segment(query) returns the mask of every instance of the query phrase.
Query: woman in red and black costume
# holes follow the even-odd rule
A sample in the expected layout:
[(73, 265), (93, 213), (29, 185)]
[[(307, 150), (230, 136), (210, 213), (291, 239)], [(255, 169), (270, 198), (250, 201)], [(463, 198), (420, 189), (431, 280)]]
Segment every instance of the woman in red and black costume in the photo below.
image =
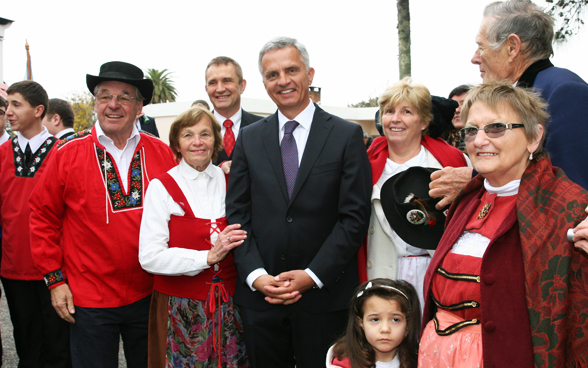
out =
[[(440, 169), (447, 166), (456, 167), (468, 166), (469, 162), (466, 156), (456, 148), (449, 145), (442, 139), (429, 136), (434, 118), (433, 109), (433, 101), (429, 91), (424, 85), (414, 83), (407, 77), (386, 89), (379, 99), (380, 112), (379, 117), (383, 130), (384, 136), (375, 139), (368, 150), (368, 156), (372, 170), (372, 207), (369, 230), (366, 240), (358, 252), (358, 264), (360, 283), (375, 278), (402, 279), (411, 283), (417, 291), (422, 305), (423, 299), (422, 287), (425, 273), (430, 262), (432, 251), (428, 251), (420, 244), (408, 244), (396, 234), (393, 228), (404, 224), (390, 224), (387, 220), (381, 205), (381, 190), (385, 182), (395, 175), (416, 166)], [(442, 116), (447, 115), (449, 125), (457, 104), (444, 106), (444, 99), (436, 98), (435, 107), (438, 111), (443, 109), (446, 114), (439, 112), (439, 118), (443, 120)]]
[(180, 162), (178, 166), (152, 181), (147, 192), (140, 233), (139, 260), (145, 270), (154, 274), (154, 290), (151, 304), (149, 332), (149, 368), (219, 366), (237, 368), (248, 367), (241, 321), (237, 308), (232, 301), (237, 273), (230, 250), (241, 244), (246, 235), (239, 224), (227, 225), (225, 214), (226, 179), (222, 170), (210, 162), (222, 146), (220, 126), (211, 113), (204, 109), (196, 107), (186, 111), (177, 117), (170, 129), (170, 145)]
[(520, 368), (543, 367), (588, 367), (588, 320), (585, 315), (588, 308), (587, 256), (566, 240), (567, 231), (584, 219), (588, 193), (567, 178), (561, 169), (553, 167), (544, 149), (546, 123), (549, 119), (546, 103), (535, 93), (501, 82), (471, 88), (462, 108), (461, 118), (466, 124), (461, 133), (474, 168), (480, 174), (469, 182), (451, 206), (448, 216), (448, 224), (425, 277), (425, 304), (418, 367), (515, 367)]

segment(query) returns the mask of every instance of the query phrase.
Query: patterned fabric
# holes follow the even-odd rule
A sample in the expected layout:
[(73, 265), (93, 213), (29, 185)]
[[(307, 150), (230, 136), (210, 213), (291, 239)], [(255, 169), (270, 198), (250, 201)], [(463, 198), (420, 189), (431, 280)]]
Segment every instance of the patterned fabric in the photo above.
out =
[(110, 154), (107, 154), (105, 160), (104, 150), (96, 147), (98, 157), (101, 167), (101, 171), (103, 178), (106, 170), (106, 184), (114, 210), (124, 209), (142, 206), (142, 186), (143, 188), (141, 161), (141, 156), (140, 151), (136, 152), (131, 162), (130, 169), (130, 173), (131, 179), (129, 185), (129, 194), (125, 195), (123, 192), (123, 187), (120, 180), (119, 175), (114, 165)]
[[(588, 257), (575, 250), (566, 238), (567, 230), (574, 227), (586, 217), (584, 210), (588, 204), (588, 193), (579, 186), (568, 179), (561, 169), (552, 166), (551, 161), (546, 158), (531, 163), (527, 168), (522, 178), (517, 199), (518, 222), (524, 261), (526, 298), (530, 320), (535, 366), (540, 367), (588, 367), (588, 275), (584, 271), (588, 270)], [(464, 196), (480, 188), (483, 184), (483, 178), (478, 175), (464, 189), (451, 206), (447, 219), (448, 223), (457, 205)]]
[(47, 287), (52, 288), (50, 287), (54, 285), (65, 281), (61, 270), (57, 270), (52, 272), (51, 272), (44, 275), (44, 279), (47, 286)]
[(92, 130), (91, 129), (87, 129), (87, 130), (80, 131), (70, 136), (65, 140), (60, 140), (62, 141), (58, 143), (57, 148), (61, 147), (62, 146), (66, 143), (76, 138), (85, 136), (91, 134)]
[[(435, 325), (434, 320), (430, 320), (423, 332), (419, 347), (418, 368), (444, 367), (461, 368), (478, 368), (483, 366), (483, 357), (482, 334), (480, 325), (470, 325), (449, 336), (439, 336), (435, 331)], [(454, 314), (441, 309), (436, 314), (436, 320), (438, 320), (441, 329), (445, 329), (452, 325), (458, 324), (464, 320)], [(504, 366), (508, 366), (507, 361)]]
[(233, 123), (230, 119), (226, 119), (223, 124), (225, 128), (225, 133), (223, 137), (223, 147), (228, 156), (230, 157), (234, 148), (235, 142), (235, 138), (234, 133), (232, 129)]
[(281, 144), (282, 161), (287, 187), (289, 198), (291, 196), (296, 179), (299, 166), (298, 154), (296, 141), (292, 133), (299, 124), (295, 121), (289, 121), (285, 124), (284, 131), (284, 135)]
[[(244, 368), (249, 367), (248, 358), (246, 354), (242, 323), (238, 310), (231, 297), (228, 298), (228, 302), (223, 302), (213, 315), (210, 311), (209, 305), (211, 296), (210, 293), (205, 301), (170, 296), (168, 308), (169, 312), (166, 367), (181, 368), (204, 368), (213, 367), (234, 368)], [(213, 342), (220, 338), (221, 344), (221, 362), (218, 358), (219, 354)], [(218, 315), (219, 311), (221, 316), (219, 325)], [(220, 336), (216, 335), (220, 329)]]
[(458, 149), (463, 152), (465, 151), (465, 142), (462, 140), (458, 130), (456, 129), (452, 129), (452, 130), (448, 135), (447, 139), (446, 140), (448, 144)]
[(25, 164), (25, 153), (21, 149), (16, 136), (12, 140), (13, 152), (15, 171), (15, 177), (34, 177), (47, 155), (57, 140), (55, 137), (49, 137), (33, 155), (32, 154), (31, 161), (32, 161), (28, 167)]

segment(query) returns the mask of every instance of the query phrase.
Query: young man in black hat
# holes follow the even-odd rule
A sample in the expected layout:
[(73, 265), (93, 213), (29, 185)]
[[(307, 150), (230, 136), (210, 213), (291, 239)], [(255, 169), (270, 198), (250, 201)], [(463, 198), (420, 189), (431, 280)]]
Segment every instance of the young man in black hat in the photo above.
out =
[(119, 336), (123, 339), (128, 367), (146, 367), (148, 319), (152, 279), (141, 267), (138, 260), (138, 242), (144, 195), (151, 179), (166, 172), (175, 165), (174, 155), (169, 147), (158, 139), (138, 131), (135, 123), (144, 105), (150, 102), (153, 91), (152, 81), (143, 78), (143, 72), (135, 66), (124, 62), (109, 62), (101, 66), (99, 76), (87, 75), (87, 86), (94, 95), (98, 122), (91, 131), (76, 135), (56, 149), (43, 178), (31, 195), (31, 247), (35, 263), (45, 276), (45, 280), (51, 292), (53, 305), (59, 316), (70, 323), (73, 367), (117, 367)]
[(3, 255), (0, 273), (14, 329), (14, 340), (19, 359), (19, 367), (70, 367), (69, 327), (55, 314), (51, 305), (51, 297), (43, 282), (43, 275), (35, 266), (31, 255), (29, 223), (30, 212), (28, 200), (33, 189), (43, 175), (48, 165), (48, 158), (57, 141), (43, 126), (41, 121), (46, 112), (48, 100), (47, 94), (43, 87), (34, 81), (22, 81), (12, 85), (7, 89), (8, 105), (6, 116), (17, 137), (0, 146), (0, 215), (3, 234), (2, 251)]

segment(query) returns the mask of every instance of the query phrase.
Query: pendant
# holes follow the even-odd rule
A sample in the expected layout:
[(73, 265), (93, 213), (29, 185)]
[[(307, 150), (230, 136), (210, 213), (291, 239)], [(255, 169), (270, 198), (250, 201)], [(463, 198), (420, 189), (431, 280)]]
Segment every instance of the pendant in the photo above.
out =
[(486, 203), (483, 207), (478, 215), (477, 219), (481, 220), (485, 218), (485, 217), (488, 213), (492, 205), (492, 203)]

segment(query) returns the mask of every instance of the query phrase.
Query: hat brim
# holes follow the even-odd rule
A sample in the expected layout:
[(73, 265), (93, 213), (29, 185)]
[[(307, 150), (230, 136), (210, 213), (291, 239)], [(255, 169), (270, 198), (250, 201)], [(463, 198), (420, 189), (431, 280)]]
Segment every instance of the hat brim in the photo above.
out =
[[(435, 205), (439, 202), (440, 198), (431, 198), (428, 194), (431, 173), (438, 170), (434, 168), (416, 167), (412, 167), (404, 171), (395, 175), (386, 181), (382, 187), (381, 192), (381, 202), (383, 211), (390, 225), (400, 238), (410, 245), (421, 249), (432, 250), (436, 249), (439, 242), (444, 232), (445, 218), (443, 211), (435, 210)], [(407, 216), (408, 212), (416, 208), (412, 203), (404, 203), (405, 198), (411, 193), (425, 201), (430, 211), (435, 214), (437, 220), (435, 224), (431, 226), (413, 224), (408, 221)], [(411, 182), (408, 184), (398, 185), (399, 181), (407, 180), (408, 177)]]
[(96, 86), (102, 82), (109, 81), (118, 81), (126, 83), (134, 86), (138, 88), (141, 94), (144, 98), (143, 103), (144, 106), (149, 104), (152, 98), (154, 89), (152, 81), (149, 79), (140, 79), (140, 80), (124, 78), (124, 77), (119, 78), (115, 77), (105, 77), (95, 76), (87, 74), (86, 77), (87, 86), (90, 92), (90, 93), (94, 94), (94, 90)]

